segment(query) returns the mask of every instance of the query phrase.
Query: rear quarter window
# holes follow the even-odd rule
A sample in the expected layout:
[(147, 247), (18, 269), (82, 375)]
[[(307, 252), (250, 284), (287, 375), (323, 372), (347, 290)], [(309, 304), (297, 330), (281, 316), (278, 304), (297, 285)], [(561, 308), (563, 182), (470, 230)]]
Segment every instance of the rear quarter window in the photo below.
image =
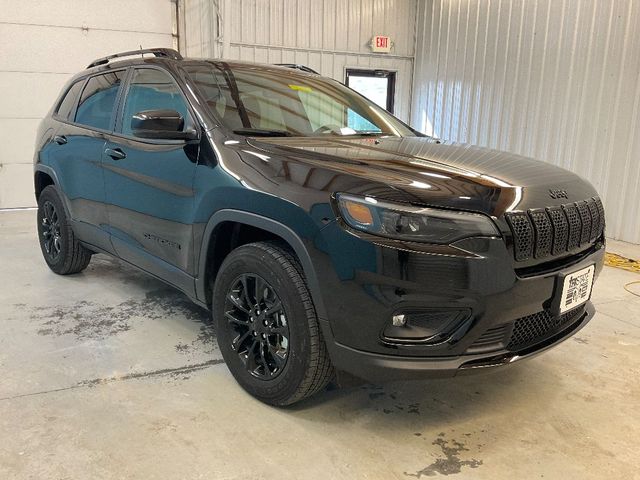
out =
[(76, 111), (75, 122), (80, 124), (99, 129), (106, 130), (110, 128), (119, 88), (124, 76), (125, 70), (98, 75), (90, 78), (84, 88)]
[(59, 104), (55, 112), (55, 115), (64, 120), (69, 120), (69, 117), (75, 107), (84, 79), (83, 79), (76, 82), (67, 90)]

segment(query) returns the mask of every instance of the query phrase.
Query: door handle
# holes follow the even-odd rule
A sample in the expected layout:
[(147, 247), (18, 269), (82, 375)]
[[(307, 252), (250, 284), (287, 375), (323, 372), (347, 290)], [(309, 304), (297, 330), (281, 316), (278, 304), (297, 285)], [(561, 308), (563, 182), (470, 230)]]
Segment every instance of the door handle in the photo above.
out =
[(126, 153), (124, 152), (119, 148), (112, 149), (108, 147), (105, 151), (106, 154), (114, 160), (120, 160), (126, 158)]
[(67, 143), (67, 139), (65, 136), (61, 135), (56, 135), (53, 137), (53, 141), (59, 145), (63, 145)]

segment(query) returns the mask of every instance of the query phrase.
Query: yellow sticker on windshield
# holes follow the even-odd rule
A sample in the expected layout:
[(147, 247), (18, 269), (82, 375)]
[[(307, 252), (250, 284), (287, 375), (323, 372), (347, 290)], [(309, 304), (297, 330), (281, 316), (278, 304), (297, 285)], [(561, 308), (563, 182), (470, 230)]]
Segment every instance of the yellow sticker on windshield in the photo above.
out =
[(289, 85), (289, 88), (296, 91), (300, 91), (310, 93), (313, 91), (311, 87), (298, 85)]

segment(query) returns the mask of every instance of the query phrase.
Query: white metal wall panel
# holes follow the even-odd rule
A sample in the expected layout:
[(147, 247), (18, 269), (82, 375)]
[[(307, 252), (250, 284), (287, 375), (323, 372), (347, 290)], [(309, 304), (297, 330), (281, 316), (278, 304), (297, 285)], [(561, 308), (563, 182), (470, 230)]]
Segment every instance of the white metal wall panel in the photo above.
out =
[(640, 36), (637, 31), (640, 21), (640, 3), (627, 0), (596, 1), (546, 0), (527, 1), (521, 0), (486, 1), (450, 0), (425, 0), (418, 3), (417, 43), (412, 118), (414, 126), (428, 133), (452, 140), (483, 145), (526, 155), (570, 169), (589, 179), (602, 195), (607, 212), (607, 236), (640, 244)]
[[(409, 120), (415, 38), (416, 0), (185, 0), (185, 8), (188, 12), (185, 29), (187, 52), (189, 56), (217, 57), (266, 63), (302, 63), (328, 76), (344, 82), (346, 68), (387, 69), (397, 71), (395, 114), (405, 120)], [(395, 44), (391, 54), (373, 54), (368, 45), (372, 37), (377, 34), (389, 35)], [(207, 22), (201, 23), (198, 18), (208, 18)], [(209, 34), (210, 41), (203, 39)]]
[(132, 50), (142, 47), (171, 47), (173, 43), (173, 20), (174, 4), (169, 0), (112, 0), (108, 2), (97, 0), (60, 0), (53, 2), (46, 0), (26, 0), (22, 1), (0, 0), (0, 91), (4, 93), (0, 98), (0, 208), (22, 207), (34, 205), (32, 170), (33, 148), (38, 123), (47, 112), (69, 77), (81, 70), (95, 58), (119, 51)]

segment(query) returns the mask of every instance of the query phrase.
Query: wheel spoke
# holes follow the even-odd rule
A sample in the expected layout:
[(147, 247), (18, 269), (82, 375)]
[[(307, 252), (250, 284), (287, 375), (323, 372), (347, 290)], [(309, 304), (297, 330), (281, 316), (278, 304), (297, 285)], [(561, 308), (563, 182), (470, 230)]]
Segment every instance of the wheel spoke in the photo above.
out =
[(254, 351), (256, 346), (259, 342), (257, 340), (253, 340), (253, 342), (246, 352), (246, 367), (250, 372), (254, 372), (257, 367)]
[(264, 342), (260, 342), (260, 358), (261, 362), (263, 365), (264, 369), (264, 373), (265, 375), (269, 375), (271, 374), (270, 370), (269, 365), (265, 356), (265, 346)]
[(251, 334), (251, 333), (252, 332), (248, 331), (238, 337), (237, 339), (232, 342), (232, 346), (233, 350), (237, 352), (238, 351), (240, 347)]
[(240, 298), (236, 297), (235, 297), (233, 292), (232, 292), (228, 294), (227, 298), (233, 305), (235, 307), (239, 310), (246, 314), (250, 314), (249, 308), (243, 304)]
[(265, 316), (270, 316), (276, 313), (283, 308), (280, 301), (276, 301), (273, 305), (269, 306), (265, 312)]
[(242, 296), (244, 300), (246, 305), (250, 306), (254, 304), (251, 300), (249, 293), (249, 289), (248, 285), (247, 276), (243, 275), (240, 279), (241, 282), (243, 287), (242, 292)]
[(262, 303), (265, 297), (264, 292), (266, 288), (264, 280), (261, 277), (257, 276), (255, 278), (255, 303), (260, 306)]
[(269, 347), (269, 351), (270, 355), (273, 359), (276, 366), (279, 369), (283, 367), (285, 362), (286, 358), (281, 357), (277, 350), (275, 346), (271, 345)]
[(229, 321), (231, 323), (247, 327), (250, 325), (250, 322), (247, 320), (240, 319), (231, 314), (231, 312), (225, 312), (225, 316)]
[(288, 333), (289, 335), (288, 328), (285, 326), (278, 325), (276, 326), (271, 328), (270, 331), (272, 334), (276, 334), (283, 337), (288, 338)]

